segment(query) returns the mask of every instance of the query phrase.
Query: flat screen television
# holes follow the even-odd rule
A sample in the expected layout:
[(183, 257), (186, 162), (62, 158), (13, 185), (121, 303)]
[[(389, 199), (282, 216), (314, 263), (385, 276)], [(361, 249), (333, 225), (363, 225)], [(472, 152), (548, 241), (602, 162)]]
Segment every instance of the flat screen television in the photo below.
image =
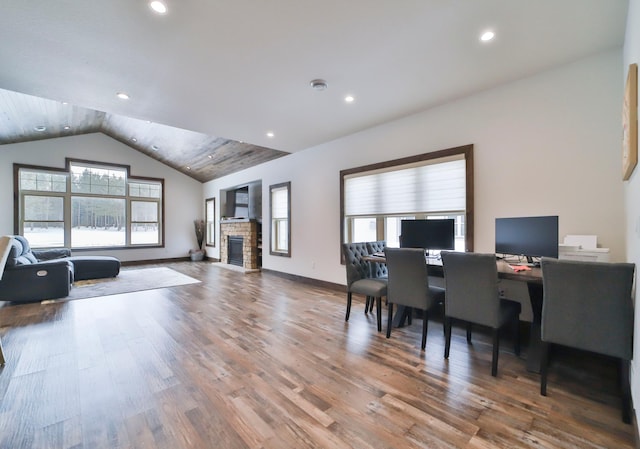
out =
[(559, 242), (558, 231), (558, 216), (540, 216), (536, 217), (495, 218), (495, 252), (502, 254), (525, 256), (529, 263), (533, 263), (533, 257), (545, 257), (558, 258), (558, 246)]
[(419, 220), (401, 220), (401, 238), (400, 246), (407, 248), (422, 248), (426, 250), (454, 250), (455, 244), (454, 219), (423, 219)]

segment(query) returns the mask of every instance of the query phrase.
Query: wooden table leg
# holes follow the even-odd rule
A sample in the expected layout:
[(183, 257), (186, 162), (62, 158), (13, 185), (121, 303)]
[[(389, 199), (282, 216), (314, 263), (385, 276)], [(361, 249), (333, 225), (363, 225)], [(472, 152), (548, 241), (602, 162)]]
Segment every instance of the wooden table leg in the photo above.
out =
[(526, 368), (528, 372), (540, 373), (541, 355), (541, 321), (543, 298), (543, 288), (542, 284), (530, 282), (527, 284), (532, 308), (533, 319), (531, 325), (530, 331), (529, 346), (527, 354), (527, 361)]
[(392, 325), (397, 328), (404, 327), (409, 313), (411, 313), (411, 308), (402, 305), (398, 305), (396, 313), (393, 316), (393, 321)]

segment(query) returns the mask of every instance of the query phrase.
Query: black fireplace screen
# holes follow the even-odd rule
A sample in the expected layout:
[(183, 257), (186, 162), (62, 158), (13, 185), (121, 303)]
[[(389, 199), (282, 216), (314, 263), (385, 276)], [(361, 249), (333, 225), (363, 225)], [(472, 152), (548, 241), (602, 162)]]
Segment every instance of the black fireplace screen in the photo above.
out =
[(243, 237), (229, 236), (228, 239), (228, 263), (234, 265), (243, 266)]

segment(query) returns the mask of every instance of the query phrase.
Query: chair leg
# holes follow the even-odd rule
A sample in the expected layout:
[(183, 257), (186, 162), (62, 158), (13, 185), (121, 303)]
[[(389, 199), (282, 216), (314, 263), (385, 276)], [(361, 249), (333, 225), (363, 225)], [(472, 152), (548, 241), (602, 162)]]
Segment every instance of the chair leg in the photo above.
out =
[(386, 338), (390, 338), (392, 325), (393, 319), (393, 303), (388, 303), (388, 310), (387, 329)]
[(349, 292), (347, 294), (347, 308), (346, 312), (345, 321), (348, 321), (349, 319), (351, 309), (352, 299), (352, 294), (353, 293)]
[(422, 334), (421, 349), (425, 351), (427, 335), (428, 327), (428, 312), (425, 310), (423, 313), (423, 321)]
[(408, 326), (409, 325), (413, 324), (412, 323), (413, 308), (411, 307), (406, 307), (407, 313)]
[(547, 384), (548, 362), (548, 342), (541, 342), (540, 347), (540, 354), (541, 358), (540, 365), (540, 394), (547, 397)]
[(493, 329), (493, 345), (492, 364), (491, 375), (495, 377), (497, 376), (497, 371), (499, 352), (499, 329)]
[(466, 327), (466, 333), (467, 343), (470, 344), (471, 344), (472, 332), (472, 324), (471, 322), (467, 322)]
[(382, 302), (381, 297), (377, 297), (376, 299), (375, 297), (376, 305), (377, 324), (377, 328), (378, 332), (382, 332)]
[(620, 375), (620, 379), (622, 398), (622, 419), (624, 423), (629, 424), (631, 423), (631, 403), (630, 376), (630, 360), (621, 359), (619, 365)]
[(365, 303), (364, 313), (367, 314), (369, 311), (370, 306), (372, 298), (370, 296), (366, 296)]
[(451, 333), (452, 319), (447, 317), (445, 317), (445, 347), (444, 358), (448, 360), (450, 349), (451, 337)]
[(514, 352), (516, 356), (520, 356), (521, 349), (520, 344), (520, 326), (519, 319), (516, 317), (514, 320)]
[(374, 298), (372, 297), (370, 297), (369, 310), (369, 312), (373, 312), (374, 302)]

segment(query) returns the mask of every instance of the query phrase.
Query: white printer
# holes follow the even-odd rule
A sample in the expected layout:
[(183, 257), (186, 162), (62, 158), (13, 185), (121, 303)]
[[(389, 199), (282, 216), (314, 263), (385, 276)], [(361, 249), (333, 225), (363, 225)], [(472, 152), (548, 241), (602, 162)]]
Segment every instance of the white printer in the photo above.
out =
[(597, 235), (567, 235), (564, 239), (563, 243), (559, 244), (559, 259), (586, 261), (609, 262), (609, 248), (597, 248)]

